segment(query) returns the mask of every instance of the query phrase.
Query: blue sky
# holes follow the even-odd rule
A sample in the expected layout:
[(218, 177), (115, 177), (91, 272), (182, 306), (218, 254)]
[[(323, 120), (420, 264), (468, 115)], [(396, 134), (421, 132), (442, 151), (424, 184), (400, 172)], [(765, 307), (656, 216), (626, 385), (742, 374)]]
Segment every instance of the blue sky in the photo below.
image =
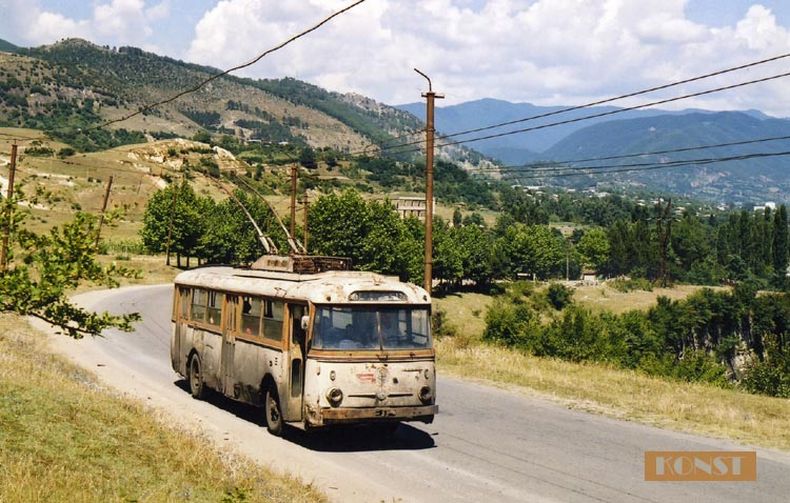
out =
[[(445, 104), (487, 97), (547, 104), (572, 104), (667, 82), (790, 51), (790, 5), (789, 1), (701, 0), (368, 0), (350, 13), (243, 73), (251, 77), (296, 77), (342, 92), (356, 92), (390, 103), (417, 101), (423, 83), (411, 70), (415, 65), (431, 75), (436, 87), (448, 95)], [(310, 25), (352, 0), (0, 0), (5, 21), (0, 28), (0, 37), (19, 45), (30, 46), (52, 43), (64, 37), (81, 37), (103, 45), (132, 45), (173, 57), (222, 68), (242, 62)], [(777, 115), (790, 116), (790, 93), (786, 82), (780, 81), (678, 104), (723, 110), (755, 108)], [(787, 64), (780, 63), (711, 81), (709, 85), (721, 85), (786, 71)], [(699, 85), (682, 91), (700, 90)]]

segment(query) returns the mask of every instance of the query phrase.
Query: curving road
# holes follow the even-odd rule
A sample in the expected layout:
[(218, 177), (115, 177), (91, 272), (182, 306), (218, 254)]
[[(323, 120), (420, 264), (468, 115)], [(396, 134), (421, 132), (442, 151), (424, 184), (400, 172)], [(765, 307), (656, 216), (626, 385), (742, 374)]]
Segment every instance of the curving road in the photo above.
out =
[(204, 402), (192, 399), (169, 364), (169, 320), (171, 285), (86, 293), (76, 299), (86, 307), (114, 312), (140, 312), (144, 318), (131, 335), (110, 331), (105, 337), (75, 341), (62, 336), (53, 338), (53, 346), (79, 364), (94, 371), (108, 385), (151, 404), (165, 420), (207, 436), (277, 470), (289, 472), (316, 485), (336, 501), (463, 501), (678, 502), (689, 501), (786, 502), (790, 500), (790, 454), (758, 449), (758, 481), (734, 483), (643, 482), (644, 450), (741, 450), (745, 447), (723, 441), (678, 433), (571, 410), (553, 403), (488, 386), (442, 377), (437, 385), (440, 413), (432, 426), (419, 423), (401, 426), (392, 440), (382, 441), (357, 428), (310, 435), (292, 430), (285, 439), (270, 436), (262, 425), (259, 410), (215, 396)]

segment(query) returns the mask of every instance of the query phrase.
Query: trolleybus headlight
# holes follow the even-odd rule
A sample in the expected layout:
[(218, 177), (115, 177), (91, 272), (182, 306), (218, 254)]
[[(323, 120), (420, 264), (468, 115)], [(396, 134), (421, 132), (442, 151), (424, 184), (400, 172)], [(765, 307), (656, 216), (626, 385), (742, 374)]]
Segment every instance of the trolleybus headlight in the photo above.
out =
[(327, 390), (326, 397), (330, 404), (335, 407), (341, 404), (343, 397), (343, 391), (336, 387), (334, 387)]
[(419, 398), (422, 403), (427, 404), (431, 403), (433, 399), (433, 394), (430, 387), (424, 385), (419, 392)]

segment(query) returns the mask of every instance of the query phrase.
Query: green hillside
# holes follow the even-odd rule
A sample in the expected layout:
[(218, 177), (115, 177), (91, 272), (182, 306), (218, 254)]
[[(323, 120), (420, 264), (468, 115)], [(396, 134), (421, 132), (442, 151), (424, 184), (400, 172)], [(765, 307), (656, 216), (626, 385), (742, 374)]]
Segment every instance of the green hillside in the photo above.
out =
[(146, 133), (158, 138), (194, 135), (199, 132), (235, 137), (240, 141), (267, 143), (287, 142), (291, 144), (347, 151), (357, 151), (373, 143), (381, 144), (400, 134), (420, 128), (420, 122), (409, 114), (365, 98), (329, 92), (315, 86), (291, 79), (257, 81), (230, 76), (218, 79), (195, 93), (113, 126), (115, 132), (100, 131), (83, 132), (86, 128), (137, 110), (146, 104), (162, 100), (186, 88), (192, 87), (218, 70), (163, 57), (132, 47), (98, 46), (80, 39), (69, 39), (53, 45), (26, 49), (7, 44), (8, 51), (0, 55), (0, 126), (44, 129), (53, 137), (71, 144), (79, 150), (92, 151), (140, 141)]

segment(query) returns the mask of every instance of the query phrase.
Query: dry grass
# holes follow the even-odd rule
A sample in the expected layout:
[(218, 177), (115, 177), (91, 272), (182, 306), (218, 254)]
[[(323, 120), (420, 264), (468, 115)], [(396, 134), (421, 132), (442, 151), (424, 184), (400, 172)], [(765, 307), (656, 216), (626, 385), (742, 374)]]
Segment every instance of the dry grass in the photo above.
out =
[[(683, 299), (705, 287), (693, 285), (677, 285), (671, 288), (655, 288), (651, 291), (636, 290), (626, 293), (620, 292), (604, 284), (590, 286), (579, 286), (574, 288), (575, 293), (573, 298), (576, 303), (593, 311), (606, 311), (618, 314), (631, 310), (645, 310), (656, 304), (656, 300), (660, 295), (675, 300)], [(708, 288), (719, 289), (724, 287), (706, 287)]]
[(312, 488), (290, 478), (276, 475), (242, 457), (210, 448), (207, 441), (162, 425), (143, 405), (117, 397), (102, 389), (93, 376), (48, 352), (42, 334), (35, 333), (22, 318), (0, 314), (0, 501), (249, 501), (324, 501), (325, 497)]
[(434, 306), (445, 311), (447, 315), (449, 323), (455, 327), (463, 327), (463, 336), (480, 339), (485, 328), (485, 315), (488, 307), (493, 300), (493, 296), (471, 292), (446, 294), (440, 297), (434, 296), (433, 299)]
[[(512, 387), (524, 392), (558, 401), (570, 407), (679, 430), (725, 438), (761, 446), (790, 450), (790, 400), (766, 397), (704, 384), (673, 381), (597, 364), (580, 364), (527, 355), (516, 350), (485, 344), (481, 339), (485, 328), (484, 315), (492, 297), (473, 293), (434, 298), (434, 305), (447, 311), (449, 323), (456, 328), (457, 336), (436, 340), (437, 362), (441, 371), (467, 378), (481, 379), (494, 384)], [(622, 294), (604, 286), (578, 288), (574, 300), (588, 308), (621, 312), (631, 309), (645, 309), (654, 304), (658, 294), (682, 299), (701, 287), (681, 286), (670, 289), (656, 289), (652, 292), (640, 291)]]
[(440, 339), (436, 344), (437, 360), (441, 371), (467, 378), (481, 379), (501, 385), (513, 386), (522, 391), (560, 401), (571, 407), (674, 429), (730, 439), (745, 443), (790, 451), (790, 400), (753, 395), (747, 393), (701, 384), (679, 382), (646, 376), (635, 372), (591, 364), (579, 364), (525, 355), (515, 350), (486, 345), (465, 337)]

